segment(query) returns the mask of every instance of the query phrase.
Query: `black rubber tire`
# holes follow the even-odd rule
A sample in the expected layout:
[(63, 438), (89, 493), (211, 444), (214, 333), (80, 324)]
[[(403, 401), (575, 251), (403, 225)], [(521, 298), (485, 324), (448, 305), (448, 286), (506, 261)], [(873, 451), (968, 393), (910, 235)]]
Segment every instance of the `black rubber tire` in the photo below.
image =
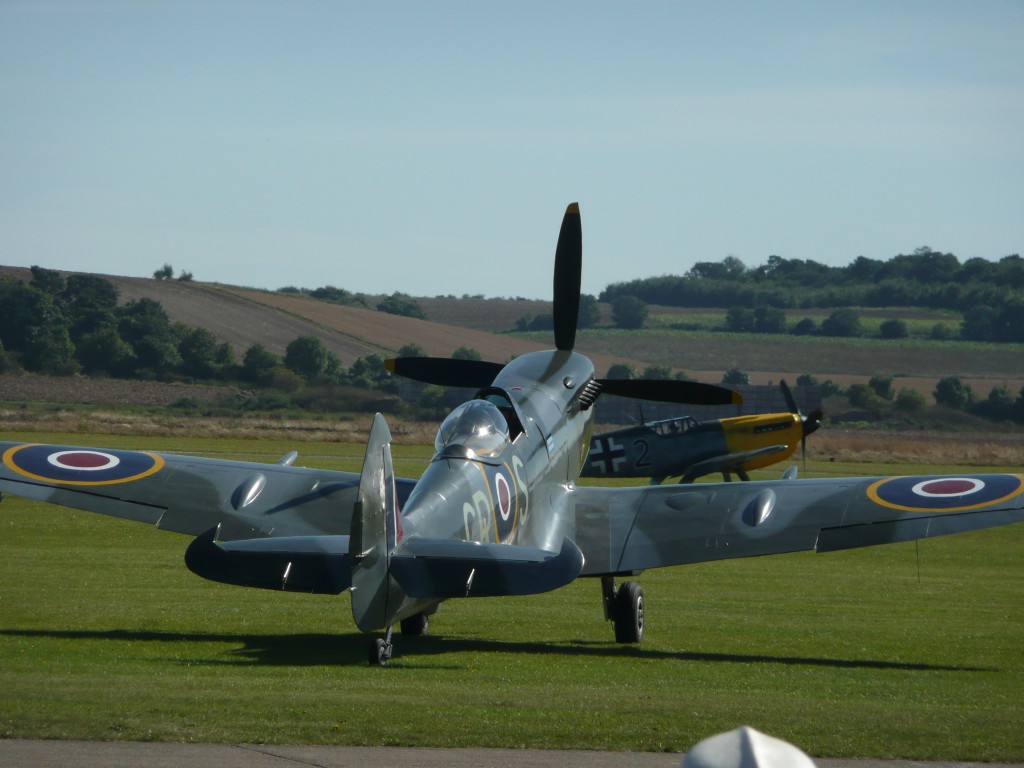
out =
[(427, 633), (429, 626), (429, 618), (426, 613), (420, 612), (400, 621), (400, 630), (403, 635), (414, 636), (419, 636)]
[(376, 638), (371, 641), (369, 648), (368, 660), (370, 665), (382, 667), (386, 666), (391, 656), (391, 649), (389, 643), (385, 640), (381, 638)]
[(643, 591), (639, 584), (631, 581), (625, 581), (617, 588), (615, 599), (615, 615), (614, 622), (616, 643), (638, 643), (642, 641), (644, 630), (644, 602)]

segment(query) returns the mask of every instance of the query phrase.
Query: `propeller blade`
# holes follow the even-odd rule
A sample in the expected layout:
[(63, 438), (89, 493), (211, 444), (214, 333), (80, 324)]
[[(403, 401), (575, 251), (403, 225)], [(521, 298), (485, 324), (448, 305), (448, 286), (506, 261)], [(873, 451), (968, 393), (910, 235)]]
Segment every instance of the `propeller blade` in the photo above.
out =
[(800, 415), (800, 411), (793, 394), (787, 382), (784, 379), (780, 381), (780, 386), (789, 412), (795, 414)]
[(807, 428), (807, 421), (800, 411), (799, 407), (791, 390), (786, 381), (783, 378), (780, 382), (780, 387), (789, 412), (799, 417), (801, 422), (801, 452), (805, 477), (807, 473), (806, 438), (808, 433)]
[(690, 381), (634, 379), (597, 379), (603, 393), (654, 401), (704, 405), (737, 405), (743, 403), (742, 396), (737, 392), (720, 386)]
[(582, 237), (580, 213), (578, 203), (571, 203), (566, 209), (560, 231), (556, 248), (553, 289), (553, 312), (555, 343), (557, 350), (570, 351), (574, 348), (579, 309), (582, 263)]
[(504, 364), (485, 361), (430, 357), (400, 357), (386, 360), (385, 365), (391, 373), (425, 383), (449, 387), (483, 388), (489, 386), (504, 366)]
[(819, 409), (815, 409), (805, 416), (801, 416), (801, 425), (803, 433), (800, 437), (800, 447), (803, 452), (804, 462), (804, 476), (807, 477), (807, 436), (813, 432), (817, 432), (819, 427), (821, 427), (821, 420), (824, 415)]

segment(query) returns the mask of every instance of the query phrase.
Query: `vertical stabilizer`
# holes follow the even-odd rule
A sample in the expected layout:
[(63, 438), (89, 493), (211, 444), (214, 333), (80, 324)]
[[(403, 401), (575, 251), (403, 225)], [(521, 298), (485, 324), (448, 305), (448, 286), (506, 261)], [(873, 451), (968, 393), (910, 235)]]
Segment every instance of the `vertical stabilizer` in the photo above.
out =
[(375, 417), (370, 433), (357, 496), (352, 517), (349, 553), (351, 564), (353, 617), (360, 630), (367, 632), (386, 627), (394, 621), (394, 612), (402, 601), (402, 593), (389, 577), (389, 555), (401, 538), (401, 523), (397, 507), (394, 474), (390, 446), (391, 436), (384, 417), (378, 413)]

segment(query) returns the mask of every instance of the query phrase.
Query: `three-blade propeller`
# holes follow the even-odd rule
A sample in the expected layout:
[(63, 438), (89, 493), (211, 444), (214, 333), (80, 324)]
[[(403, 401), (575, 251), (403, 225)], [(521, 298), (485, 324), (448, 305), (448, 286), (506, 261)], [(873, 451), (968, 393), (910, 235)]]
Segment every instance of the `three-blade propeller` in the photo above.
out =
[(801, 449), (804, 466), (804, 472), (806, 475), (806, 438), (820, 427), (823, 416), (823, 412), (819, 408), (806, 415), (803, 415), (788, 384), (785, 380), (780, 380), (780, 386), (789, 412), (796, 415), (800, 418), (802, 427), (801, 444)]
[[(574, 349), (578, 320), (582, 271), (582, 230), (578, 203), (571, 203), (564, 214), (556, 248), (553, 287), (553, 313), (555, 345), (559, 351), (570, 352)], [(387, 367), (392, 373), (429, 384), (478, 388), (488, 387), (505, 365), (492, 362), (429, 357), (407, 357), (386, 360)], [(739, 394), (725, 387), (688, 381), (658, 380), (596, 379), (604, 393), (634, 398), (677, 403), (712, 405), (740, 404), (743, 400)]]

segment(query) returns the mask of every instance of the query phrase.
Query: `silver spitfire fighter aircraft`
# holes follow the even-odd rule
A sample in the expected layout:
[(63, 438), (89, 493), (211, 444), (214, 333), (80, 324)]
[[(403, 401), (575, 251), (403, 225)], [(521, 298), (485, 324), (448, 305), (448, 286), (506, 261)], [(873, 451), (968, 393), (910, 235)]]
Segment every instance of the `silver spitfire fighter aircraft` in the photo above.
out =
[(399, 358), (390, 363), (395, 373), (442, 385), (479, 387), (477, 397), (453, 410), (437, 431), (435, 456), (418, 482), (393, 476), (389, 430), (382, 415), (373, 420), (361, 474), (296, 467), (294, 452), (272, 465), (142, 452), (0, 442), (0, 492), (144, 522), (195, 537), (184, 555), (188, 568), (207, 579), (251, 587), (332, 594), (350, 591), (354, 621), (361, 631), (386, 633), (371, 642), (370, 662), (383, 665), (391, 657), (391, 627), (417, 635), (442, 601), (453, 598), (532, 594), (557, 589), (584, 575), (601, 580), (606, 618), (613, 621), (618, 642), (638, 642), (643, 635), (645, 606), (640, 586), (628, 580), (615, 589), (614, 580), (650, 568), (803, 550), (828, 551), (949, 534), (1024, 520), (1024, 477), (1017, 475), (864, 478), (606, 488), (575, 485), (590, 444), (594, 402), (602, 392), (673, 402), (731, 403), (733, 392), (692, 382), (612, 381), (595, 378), (592, 361), (573, 351), (578, 310), (582, 247), (578, 205), (571, 204), (565, 214), (556, 251), (554, 306), (556, 350), (528, 353), (506, 364), (426, 358)]

